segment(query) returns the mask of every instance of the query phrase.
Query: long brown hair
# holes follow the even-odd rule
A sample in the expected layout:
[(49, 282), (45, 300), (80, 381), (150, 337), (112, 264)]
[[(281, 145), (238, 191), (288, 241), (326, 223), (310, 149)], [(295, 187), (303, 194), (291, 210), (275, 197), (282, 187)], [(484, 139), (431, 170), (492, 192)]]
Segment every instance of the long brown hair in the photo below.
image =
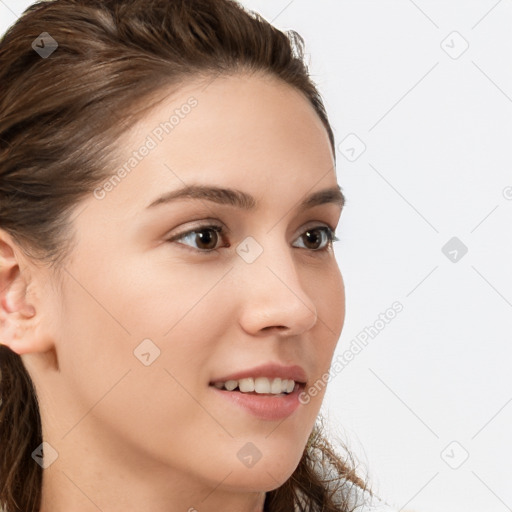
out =
[[(324, 125), (335, 154), (334, 137), (322, 101), (303, 60), (304, 39), (294, 31), (281, 32), (257, 14), (249, 11), (233, 0), (51, 0), (31, 5), (0, 41), (0, 227), (9, 233), (26, 254), (58, 269), (71, 250), (73, 237), (70, 214), (76, 204), (106, 178), (115, 158), (115, 140), (152, 105), (151, 101), (164, 87), (177, 86), (198, 77), (215, 79), (216, 75), (245, 71), (266, 73), (279, 78), (303, 93), (313, 106)], [(5, 346), (0, 346), (0, 506), (7, 512), (38, 512), (41, 498), (42, 471), (30, 454), (43, 442), (37, 395), (20, 356)], [(356, 473), (352, 457), (337, 454), (316, 423), (297, 468), (285, 484), (267, 494), (265, 510), (274, 512), (307, 511), (349, 511), (355, 505), (338, 493), (338, 499), (332, 495), (333, 487), (351, 484), (366, 489), (367, 485)], [(320, 456), (331, 468), (331, 484), (315, 468)]]

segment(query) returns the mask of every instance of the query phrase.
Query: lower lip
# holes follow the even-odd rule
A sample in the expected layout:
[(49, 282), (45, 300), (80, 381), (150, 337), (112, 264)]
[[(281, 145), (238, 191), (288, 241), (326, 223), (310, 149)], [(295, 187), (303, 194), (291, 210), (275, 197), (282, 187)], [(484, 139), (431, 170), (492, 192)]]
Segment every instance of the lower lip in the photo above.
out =
[(256, 417), (266, 420), (281, 420), (291, 415), (300, 406), (299, 396), (305, 386), (302, 384), (296, 384), (294, 390), (289, 394), (281, 396), (262, 394), (252, 394), (235, 391), (229, 391), (210, 386), (216, 393), (239, 406), (245, 409)]

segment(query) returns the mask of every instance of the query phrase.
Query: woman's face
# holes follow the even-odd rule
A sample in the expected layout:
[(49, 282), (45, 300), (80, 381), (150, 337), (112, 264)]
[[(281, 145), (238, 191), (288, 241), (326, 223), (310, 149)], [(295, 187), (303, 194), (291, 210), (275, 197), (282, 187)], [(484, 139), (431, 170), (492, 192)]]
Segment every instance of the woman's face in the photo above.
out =
[[(283, 484), (297, 466), (321, 405), (325, 389), (325, 378), (344, 320), (344, 285), (325, 227), (337, 227), (341, 211), (340, 200), (326, 193), (309, 208), (300, 204), (318, 191), (338, 187), (327, 133), (310, 103), (296, 89), (268, 77), (239, 75), (216, 78), (210, 85), (191, 83), (166, 99), (117, 143), (122, 156), (112, 173), (75, 211), (76, 244), (58, 282), (49, 283), (39, 307), (45, 318), (40, 327), (54, 344), (59, 371), (41, 363), (29, 353), (23, 356), (39, 392), (46, 439), (61, 455), (54, 466), (76, 466), (75, 479), (80, 482), (80, 465), (92, 460), (108, 470), (103, 478), (127, 478), (137, 472), (148, 480), (180, 475), (184, 490), (191, 480), (200, 488), (252, 491), (271, 490)], [(266, 364), (302, 367), (306, 390), (316, 383), (319, 391), (304, 404), (297, 399), (219, 390), (211, 384), (225, 377)], [(237, 194), (220, 193), (158, 202), (160, 198), (192, 185), (237, 190)], [(254, 375), (276, 377), (283, 371), (278, 370)], [(243, 398), (250, 404), (244, 407), (236, 398)], [(252, 198), (239, 205), (240, 196)]]

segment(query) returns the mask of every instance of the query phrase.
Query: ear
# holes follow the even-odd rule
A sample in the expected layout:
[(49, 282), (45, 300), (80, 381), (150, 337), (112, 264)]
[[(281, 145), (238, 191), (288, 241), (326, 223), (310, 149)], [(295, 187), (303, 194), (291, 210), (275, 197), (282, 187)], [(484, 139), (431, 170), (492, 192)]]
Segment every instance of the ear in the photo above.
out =
[[(48, 344), (48, 340), (41, 337), (38, 327), (40, 316), (28, 292), (31, 284), (31, 271), (37, 267), (31, 267), (27, 258), (9, 234), (0, 228), (0, 345), (6, 345), (14, 352), (20, 355), (33, 352), (44, 352), (51, 348)], [(38, 293), (39, 298), (43, 294)]]

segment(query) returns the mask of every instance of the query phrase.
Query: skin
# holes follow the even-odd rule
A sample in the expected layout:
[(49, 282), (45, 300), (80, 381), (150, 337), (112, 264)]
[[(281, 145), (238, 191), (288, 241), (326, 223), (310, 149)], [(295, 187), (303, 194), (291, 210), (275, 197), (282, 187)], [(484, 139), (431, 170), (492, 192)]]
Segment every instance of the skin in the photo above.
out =
[[(72, 217), (77, 241), (63, 269), (57, 273), (27, 257), (6, 232), (0, 230), (1, 342), (20, 355), (38, 390), (44, 438), (58, 453), (58, 458), (43, 473), (43, 512), (149, 510), (153, 512), (186, 511), (262, 512), (265, 493), (282, 485), (296, 468), (323, 401), (325, 387), (284, 421), (262, 420), (216, 396), (208, 384), (212, 378), (272, 361), (303, 366), (311, 384), (327, 372), (344, 323), (345, 301), (343, 280), (331, 246), (325, 251), (313, 251), (304, 234), (308, 228), (330, 225), (335, 230), (341, 214), (340, 204), (328, 203), (298, 211), (297, 204), (308, 194), (337, 184), (332, 153), (326, 131), (313, 108), (301, 93), (270, 76), (241, 74), (217, 78), (207, 87), (196, 81), (169, 92), (165, 100), (116, 142), (122, 162), (128, 159), (155, 127), (193, 95), (199, 104), (102, 200), (90, 195), (78, 204)], [(198, 183), (236, 188), (253, 195), (259, 204), (252, 212), (197, 199), (181, 200), (145, 211), (147, 205), (162, 194), (185, 184)], [(216, 252), (202, 255), (205, 247), (194, 234), (169, 243), (170, 237), (212, 222), (223, 225), (230, 231), (219, 237)], [(160, 356), (146, 367), (132, 353), (146, 337), (160, 348)], [(236, 246), (251, 235), (264, 250), (250, 265), (236, 253)], [(257, 446), (263, 457), (248, 469), (236, 455), (248, 441)]]

